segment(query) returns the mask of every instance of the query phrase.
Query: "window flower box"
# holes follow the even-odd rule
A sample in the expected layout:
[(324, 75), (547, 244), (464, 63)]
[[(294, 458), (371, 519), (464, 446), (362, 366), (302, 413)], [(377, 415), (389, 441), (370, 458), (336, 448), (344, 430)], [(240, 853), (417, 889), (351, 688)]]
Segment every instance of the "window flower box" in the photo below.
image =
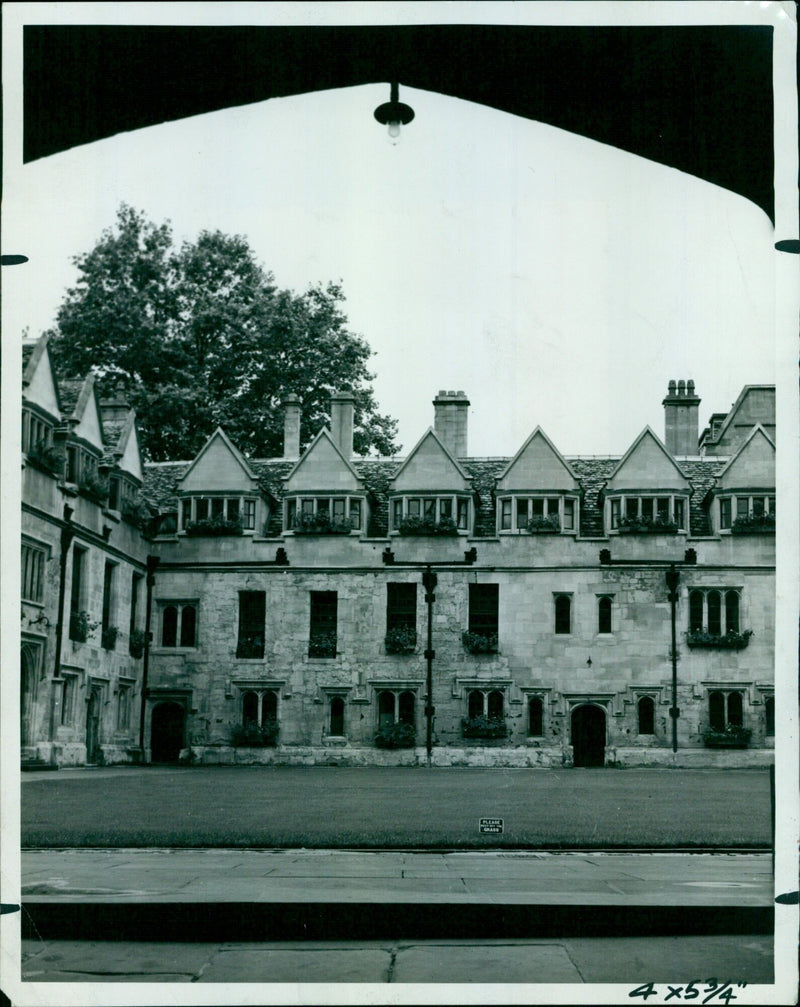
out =
[(732, 534), (737, 535), (749, 535), (756, 534), (769, 535), (775, 533), (775, 515), (770, 513), (756, 515), (750, 514), (746, 517), (737, 518), (732, 524), (731, 529)]
[(415, 746), (416, 738), (416, 730), (413, 724), (397, 722), (392, 724), (381, 726), (375, 736), (376, 747), (388, 749), (411, 748)]
[(662, 517), (649, 518), (641, 517), (628, 518), (620, 518), (617, 530), (621, 534), (674, 534), (678, 532), (678, 525), (670, 519)]
[(503, 718), (491, 718), (482, 715), (471, 718), (462, 718), (462, 733), (464, 738), (491, 739), (499, 739), (506, 738), (508, 734), (508, 726)]
[(230, 520), (221, 515), (215, 517), (188, 523), (185, 527), (186, 534), (190, 537), (213, 536), (241, 536), (243, 532), (243, 523), (239, 520)]
[(63, 453), (53, 445), (43, 441), (38, 441), (27, 454), (28, 462), (37, 468), (51, 475), (60, 475), (63, 469)]
[(708, 730), (704, 732), (703, 737), (704, 744), (710, 748), (724, 748), (743, 749), (748, 747), (752, 731), (737, 725), (728, 725), (724, 731)]
[(410, 654), (414, 652), (417, 644), (417, 634), (415, 628), (402, 626), (392, 628), (387, 631), (384, 642), (386, 653), (395, 655), (402, 654)]
[(101, 643), (103, 648), (110, 651), (115, 649), (119, 631), (117, 627), (113, 626), (107, 626), (102, 630), (101, 639)]
[(109, 489), (108, 481), (92, 473), (88, 473), (81, 477), (78, 483), (78, 493), (98, 504), (104, 505), (107, 500)]
[(724, 635), (718, 634), (713, 634), (703, 631), (687, 631), (687, 645), (691, 648), (724, 649), (741, 650), (747, 647), (750, 639), (753, 635), (753, 631), (747, 630), (741, 633), (731, 631)]
[(560, 533), (561, 529), (560, 517), (556, 514), (544, 516), (538, 515), (530, 518), (526, 526), (527, 531), (532, 534), (555, 534)]
[(312, 634), (309, 641), (308, 657), (323, 658), (332, 658), (336, 656), (337, 640), (337, 634), (333, 632), (324, 632), (320, 631)]
[(82, 643), (86, 642), (98, 627), (100, 623), (91, 621), (88, 612), (84, 611), (80, 611), (71, 613), (70, 619), (69, 636), (72, 641)]
[(497, 634), (491, 634), (487, 635), (465, 631), (462, 634), (462, 642), (465, 649), (472, 654), (494, 654), (498, 652), (499, 643)]
[(443, 518), (438, 521), (433, 519), (415, 516), (408, 516), (403, 518), (398, 527), (399, 532), (401, 536), (458, 536), (458, 528), (455, 521), (451, 518)]
[(143, 656), (146, 638), (144, 630), (139, 629), (135, 629), (130, 633), (129, 644), (129, 653), (134, 659), (139, 659)]
[(276, 746), (279, 734), (279, 725), (276, 719), (267, 719), (260, 725), (254, 721), (248, 721), (244, 724), (235, 726), (232, 733), (232, 743), (233, 747), (263, 748)]
[(144, 530), (148, 524), (152, 517), (149, 508), (139, 496), (131, 497), (122, 497), (120, 512), (123, 520), (137, 529)]
[(294, 534), (319, 535), (347, 535), (353, 530), (350, 523), (343, 521), (337, 521), (331, 518), (327, 512), (319, 512), (312, 514), (298, 514), (293, 528)]

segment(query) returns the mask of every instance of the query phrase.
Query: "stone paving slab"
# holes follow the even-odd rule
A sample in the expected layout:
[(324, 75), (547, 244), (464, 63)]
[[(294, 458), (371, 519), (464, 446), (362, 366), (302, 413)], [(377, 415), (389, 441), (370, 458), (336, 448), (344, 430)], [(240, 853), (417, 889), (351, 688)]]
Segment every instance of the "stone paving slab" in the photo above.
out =
[(769, 984), (774, 981), (772, 936), (711, 936), (697, 935), (689, 937), (634, 937), (531, 940), (479, 940), (229, 943), (176, 943), (96, 941), (22, 941), (22, 979), (31, 982), (328, 982), (525, 983), (688, 982), (714, 975), (729, 983)]

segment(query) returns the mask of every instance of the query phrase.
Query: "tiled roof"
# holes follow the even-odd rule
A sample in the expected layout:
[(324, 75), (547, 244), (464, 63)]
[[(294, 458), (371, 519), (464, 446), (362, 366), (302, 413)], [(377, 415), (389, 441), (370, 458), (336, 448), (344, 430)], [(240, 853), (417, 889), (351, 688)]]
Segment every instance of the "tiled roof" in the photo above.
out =
[(72, 416), (77, 405), (80, 394), (84, 384), (84, 379), (59, 379), (58, 382), (62, 407), (62, 411), (65, 417)]
[[(621, 459), (615, 458), (567, 458), (581, 485), (580, 526), (582, 537), (603, 537), (602, 487)], [(471, 479), (475, 493), (475, 537), (489, 537), (495, 535), (495, 491), (497, 480), (511, 458), (459, 459)], [(376, 537), (386, 536), (388, 528), (388, 494), (391, 479), (400, 467), (403, 459), (353, 459), (353, 467), (366, 484), (370, 499), (370, 522), (367, 534)], [(703, 501), (723, 464), (718, 458), (681, 462), (681, 467), (691, 482), (693, 490), (690, 502), (691, 533), (696, 536), (710, 534), (710, 527)], [(176, 483), (191, 463), (185, 461), (145, 465), (143, 497), (162, 513), (177, 510)], [(283, 497), (283, 480), (295, 465), (293, 461), (276, 459), (248, 461), (263, 491), (278, 501)], [(268, 533), (277, 537), (281, 530), (281, 516), (278, 508), (273, 508)]]

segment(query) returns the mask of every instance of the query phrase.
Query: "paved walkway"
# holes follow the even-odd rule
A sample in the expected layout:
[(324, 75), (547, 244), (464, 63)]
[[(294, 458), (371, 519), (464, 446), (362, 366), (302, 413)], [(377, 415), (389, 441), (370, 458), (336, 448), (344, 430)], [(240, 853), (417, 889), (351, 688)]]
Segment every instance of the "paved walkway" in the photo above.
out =
[(771, 860), (769, 854), (583, 853), (506, 852), (490, 853), (367, 852), (319, 850), (118, 850), (25, 850), (22, 854), (22, 901), (48, 903), (194, 903), (390, 903), (425, 904), (445, 902), (471, 904), (722, 907), (767, 906), (772, 904)]

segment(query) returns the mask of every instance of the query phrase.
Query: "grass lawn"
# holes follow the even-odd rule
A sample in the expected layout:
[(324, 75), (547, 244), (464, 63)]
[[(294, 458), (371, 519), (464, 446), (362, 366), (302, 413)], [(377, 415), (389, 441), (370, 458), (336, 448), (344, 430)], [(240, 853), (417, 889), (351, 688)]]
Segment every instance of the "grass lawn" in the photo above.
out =
[[(768, 770), (583, 769), (579, 770), (263, 767), (150, 768), (146, 767), (22, 774), (22, 845), (34, 847), (335, 847), (482, 848), (513, 847), (576, 848), (653, 847), (767, 847), (771, 839)], [(480, 817), (504, 818), (504, 833), (498, 837), (478, 835)]]

